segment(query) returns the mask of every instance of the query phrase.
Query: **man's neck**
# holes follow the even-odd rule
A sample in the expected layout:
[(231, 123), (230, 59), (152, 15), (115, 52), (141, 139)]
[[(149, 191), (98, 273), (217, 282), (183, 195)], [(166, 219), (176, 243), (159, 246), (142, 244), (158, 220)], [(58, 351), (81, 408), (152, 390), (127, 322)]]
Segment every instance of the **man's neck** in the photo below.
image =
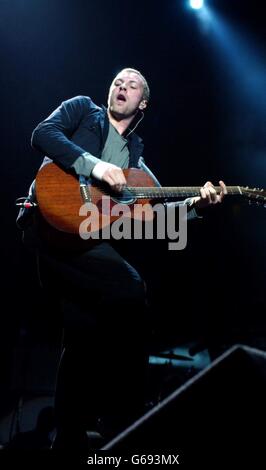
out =
[(123, 135), (126, 130), (129, 126), (130, 124), (133, 120), (135, 116), (134, 115), (128, 118), (123, 119), (119, 120), (114, 117), (110, 112), (108, 109), (108, 117), (110, 122), (116, 129), (119, 133), (121, 135)]

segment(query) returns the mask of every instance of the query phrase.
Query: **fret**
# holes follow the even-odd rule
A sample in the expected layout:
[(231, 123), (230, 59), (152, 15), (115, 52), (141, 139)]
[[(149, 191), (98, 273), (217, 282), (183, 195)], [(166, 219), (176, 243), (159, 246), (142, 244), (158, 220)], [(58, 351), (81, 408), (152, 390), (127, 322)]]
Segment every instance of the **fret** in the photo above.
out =
[[(127, 187), (126, 189), (135, 197), (140, 199), (151, 198), (165, 198), (182, 197), (186, 197), (199, 196), (201, 187)], [(240, 186), (228, 186), (227, 189), (228, 194), (233, 195), (237, 195), (242, 194)], [(216, 185), (215, 189), (219, 195), (221, 191), (221, 187)]]

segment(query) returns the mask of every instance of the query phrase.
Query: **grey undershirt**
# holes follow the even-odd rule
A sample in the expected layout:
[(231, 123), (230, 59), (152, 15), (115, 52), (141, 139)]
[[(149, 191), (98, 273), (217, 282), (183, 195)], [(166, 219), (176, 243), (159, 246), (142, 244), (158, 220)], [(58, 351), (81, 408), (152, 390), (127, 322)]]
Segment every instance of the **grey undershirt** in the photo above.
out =
[(110, 122), (109, 127), (108, 135), (102, 154), (101, 159), (95, 157), (88, 152), (84, 152), (73, 164), (72, 166), (78, 175), (90, 176), (92, 171), (94, 167), (98, 162), (103, 161), (119, 166), (121, 168), (128, 168), (129, 162), (129, 154), (128, 143), (126, 139), (122, 136), (119, 133)]

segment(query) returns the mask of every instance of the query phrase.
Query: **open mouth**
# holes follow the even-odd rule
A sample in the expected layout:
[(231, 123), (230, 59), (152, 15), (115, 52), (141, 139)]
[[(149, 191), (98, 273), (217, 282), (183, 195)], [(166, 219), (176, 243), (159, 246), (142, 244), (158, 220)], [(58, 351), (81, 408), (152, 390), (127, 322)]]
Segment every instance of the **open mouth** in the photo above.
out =
[(123, 102), (121, 101), (125, 102), (126, 101), (126, 97), (122, 94), (121, 93), (117, 96), (117, 100)]

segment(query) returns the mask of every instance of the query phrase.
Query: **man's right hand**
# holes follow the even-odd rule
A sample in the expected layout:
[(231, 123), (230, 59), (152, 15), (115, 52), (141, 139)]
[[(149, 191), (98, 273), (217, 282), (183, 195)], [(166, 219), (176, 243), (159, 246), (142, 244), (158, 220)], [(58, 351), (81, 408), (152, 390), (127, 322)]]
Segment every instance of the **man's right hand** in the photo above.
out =
[(101, 161), (96, 164), (92, 171), (92, 175), (96, 178), (107, 183), (113, 190), (118, 191), (122, 191), (125, 187), (127, 183), (125, 177), (121, 168), (113, 164), (106, 162)]

